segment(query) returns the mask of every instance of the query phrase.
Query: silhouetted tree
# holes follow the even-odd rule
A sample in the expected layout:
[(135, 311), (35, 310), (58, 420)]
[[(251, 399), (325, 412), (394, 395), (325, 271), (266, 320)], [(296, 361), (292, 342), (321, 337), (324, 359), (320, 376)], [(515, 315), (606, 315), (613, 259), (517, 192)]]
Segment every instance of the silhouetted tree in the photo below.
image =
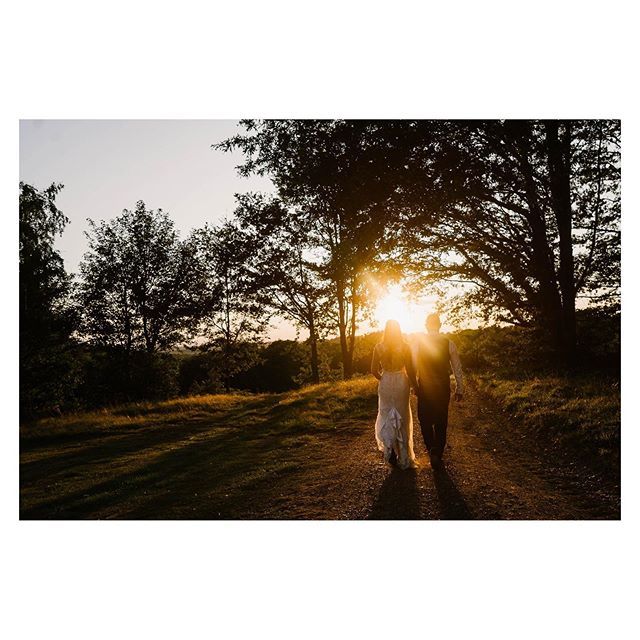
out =
[(201, 317), (201, 326), (207, 341), (201, 348), (209, 352), (213, 370), (220, 372), (224, 389), (229, 391), (232, 378), (255, 363), (255, 351), (249, 344), (260, 340), (266, 328), (267, 307), (257, 301), (250, 273), (250, 263), (251, 249), (247, 244), (243, 235), (236, 225), (230, 222), (226, 222), (217, 227), (206, 226), (194, 232), (194, 239), (198, 247), (199, 260), (205, 270), (206, 284), (203, 290), (207, 303), (207, 313)]
[(80, 266), (82, 280), (78, 295), (83, 308), (83, 334), (99, 345), (122, 348), (127, 354), (139, 349), (151, 353), (172, 347), (191, 338), (210, 301), (202, 294), (205, 288), (205, 271), (199, 259), (196, 244), (192, 236), (181, 242), (172, 221), (163, 210), (148, 210), (143, 202), (139, 200), (134, 211), (126, 210), (113, 220), (96, 223), (89, 221), (91, 229), (87, 234), (89, 248)]
[(75, 311), (69, 301), (71, 279), (65, 271), (62, 258), (54, 247), (55, 238), (63, 232), (68, 220), (55, 204), (56, 196), (64, 186), (55, 183), (41, 191), (21, 181), (19, 203), (19, 331), (20, 361), (20, 409), (22, 417), (29, 417), (41, 411), (50, 410), (62, 404), (71, 392), (74, 373), (71, 337), (77, 318)]
[(247, 248), (250, 283), (255, 292), (257, 302), (268, 308), (281, 317), (290, 319), (296, 326), (307, 330), (310, 354), (311, 381), (317, 384), (320, 380), (319, 371), (318, 342), (332, 325), (333, 316), (331, 312), (328, 284), (320, 275), (322, 270), (305, 226), (305, 217), (287, 209), (278, 198), (267, 198), (258, 194), (246, 194), (238, 197), (239, 205), (235, 213), (242, 230)]
[(311, 120), (243, 120), (246, 134), (238, 134), (215, 147), (227, 151), (237, 148), (245, 154), (245, 163), (238, 168), (242, 176), (254, 173), (270, 176), (277, 189), (278, 196), (288, 210), (295, 211), (317, 252), (321, 275), (330, 283), (336, 324), (339, 332), (344, 378), (350, 378), (353, 372), (353, 355), (357, 327), (367, 303), (367, 276), (383, 269), (387, 250), (391, 245), (386, 225), (381, 223), (384, 213), (383, 206), (393, 186), (381, 177), (398, 158), (393, 145), (380, 146), (380, 132), (392, 125), (376, 122), (333, 120), (329, 121)]
[(584, 295), (600, 302), (614, 302), (619, 295), (620, 143), (619, 121), (445, 121), (412, 123), (417, 135), (405, 148), (407, 170), (389, 178), (398, 184), (392, 200), (399, 206), (390, 207), (404, 224), (404, 242), (414, 262), (428, 279), (464, 281), (474, 285), (460, 301), (462, 310), (473, 304), (492, 319), (522, 325), (536, 324), (550, 327), (557, 350), (569, 364), (574, 356), (576, 341), (576, 297)]
[(464, 285), (467, 292), (457, 300), (459, 314), (468, 314), (471, 306), (493, 321), (547, 327), (558, 354), (571, 364), (576, 348), (576, 299), (586, 298), (596, 305), (618, 305), (620, 280), (620, 122), (610, 120), (570, 121), (259, 121), (242, 121), (247, 131), (220, 144), (217, 148), (242, 150), (247, 161), (239, 168), (241, 174), (269, 174), (282, 201), (305, 218), (305, 226), (322, 258), (323, 275), (332, 283), (345, 377), (351, 375), (357, 322), (366, 299), (364, 275), (369, 268), (379, 272), (392, 255), (395, 268), (430, 283), (451, 282)]

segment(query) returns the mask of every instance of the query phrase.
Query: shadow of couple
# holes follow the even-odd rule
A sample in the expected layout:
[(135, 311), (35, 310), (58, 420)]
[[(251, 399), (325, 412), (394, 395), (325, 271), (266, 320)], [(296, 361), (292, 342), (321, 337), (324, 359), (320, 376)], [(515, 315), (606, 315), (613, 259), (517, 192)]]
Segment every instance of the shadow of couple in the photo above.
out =
[[(404, 520), (421, 519), (425, 517), (421, 514), (420, 503), (420, 493), (428, 491), (427, 487), (422, 488), (418, 485), (420, 480), (424, 483), (429, 482), (429, 472), (421, 474), (415, 468), (403, 471), (395, 466), (384, 480), (370, 513), (367, 519), (386, 520)], [(468, 520), (473, 518), (464, 498), (446, 469), (443, 467), (437, 470), (433, 469), (430, 471), (437, 498), (439, 510), (439, 518), (447, 520)]]

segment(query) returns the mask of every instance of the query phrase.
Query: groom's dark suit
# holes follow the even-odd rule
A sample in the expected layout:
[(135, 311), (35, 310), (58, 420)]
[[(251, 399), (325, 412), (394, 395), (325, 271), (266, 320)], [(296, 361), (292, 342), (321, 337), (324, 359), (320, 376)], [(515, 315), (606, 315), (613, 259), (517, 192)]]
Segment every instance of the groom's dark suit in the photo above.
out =
[(456, 393), (462, 393), (462, 378), (458, 355), (454, 344), (441, 334), (428, 334), (421, 336), (417, 346), (415, 364), (417, 383), (418, 418), (425, 445), (431, 456), (442, 457), (445, 448), (450, 394), (450, 372), (452, 368), (456, 378)]

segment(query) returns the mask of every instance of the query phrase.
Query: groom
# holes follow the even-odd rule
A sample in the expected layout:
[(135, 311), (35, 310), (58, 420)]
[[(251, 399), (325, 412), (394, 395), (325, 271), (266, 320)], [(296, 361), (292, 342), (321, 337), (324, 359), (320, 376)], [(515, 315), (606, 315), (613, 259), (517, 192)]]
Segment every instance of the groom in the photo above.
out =
[(439, 333), (441, 325), (439, 316), (434, 313), (426, 317), (427, 335), (420, 336), (415, 354), (416, 389), (419, 421), (424, 441), (430, 456), (432, 468), (436, 470), (442, 468), (442, 458), (446, 442), (446, 434), (448, 418), (448, 407), (450, 399), (450, 369), (454, 374), (456, 382), (455, 397), (456, 401), (461, 400), (463, 391), (462, 372), (460, 361), (455, 344)]

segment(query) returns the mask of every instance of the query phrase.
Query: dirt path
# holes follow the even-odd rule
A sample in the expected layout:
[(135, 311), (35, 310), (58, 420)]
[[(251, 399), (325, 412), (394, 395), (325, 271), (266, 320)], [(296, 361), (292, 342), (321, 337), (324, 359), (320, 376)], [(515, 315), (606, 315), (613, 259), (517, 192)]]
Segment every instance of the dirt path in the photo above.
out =
[(620, 517), (619, 487), (614, 486), (604, 487), (595, 475), (585, 470), (569, 466), (565, 461), (545, 459), (534, 443), (524, 437), (516, 430), (510, 431), (503, 415), (487, 398), (482, 396), (471, 385), (463, 402), (451, 404), (445, 468), (435, 473), (430, 467), (418, 425), (415, 426), (414, 441), (420, 467), (415, 471), (404, 472), (382, 465), (376, 452), (367, 455), (378, 474), (372, 480), (374, 498), (366, 510), (353, 503), (351, 516), (376, 519), (608, 519)]
[[(312, 517), (339, 519), (618, 519), (620, 515), (619, 486), (606, 486), (593, 474), (559, 460), (549, 460), (516, 430), (510, 431), (500, 410), (471, 386), (463, 402), (451, 404), (445, 468), (437, 473), (431, 469), (417, 422), (414, 428), (414, 442), (419, 465), (417, 470), (401, 471), (384, 464), (374, 444), (369, 424), (358, 437), (342, 442), (337, 438), (327, 452), (327, 463), (321, 472), (323, 481), (316, 486), (307, 478), (311, 491), (304, 496), (294, 494), (288, 504), (296, 503), (298, 508), (290, 513), (285, 504), (281, 504), (277, 514), (268, 508), (255, 513), (256, 517)], [(306, 516), (300, 512), (300, 499), (307, 502)]]
[[(220, 414), (204, 413), (169, 424), (159, 422), (89, 437), (64, 437), (28, 444), (21, 455), (21, 518), (110, 519), (616, 519), (620, 517), (620, 488), (611, 480), (608, 484), (587, 470), (546, 454), (517, 428), (510, 429), (503, 413), (470, 385), (463, 403), (452, 403), (444, 470), (435, 473), (431, 470), (417, 423), (413, 431), (419, 469), (404, 472), (384, 464), (374, 442), (375, 400), (372, 381), (359, 383), (364, 391), (351, 395), (351, 405), (335, 400), (333, 409), (326, 409), (335, 389), (326, 387), (322, 398), (313, 390), (291, 402), (286, 396), (265, 396), (240, 401), (234, 408)], [(316, 426), (309, 423), (325, 409)]]

